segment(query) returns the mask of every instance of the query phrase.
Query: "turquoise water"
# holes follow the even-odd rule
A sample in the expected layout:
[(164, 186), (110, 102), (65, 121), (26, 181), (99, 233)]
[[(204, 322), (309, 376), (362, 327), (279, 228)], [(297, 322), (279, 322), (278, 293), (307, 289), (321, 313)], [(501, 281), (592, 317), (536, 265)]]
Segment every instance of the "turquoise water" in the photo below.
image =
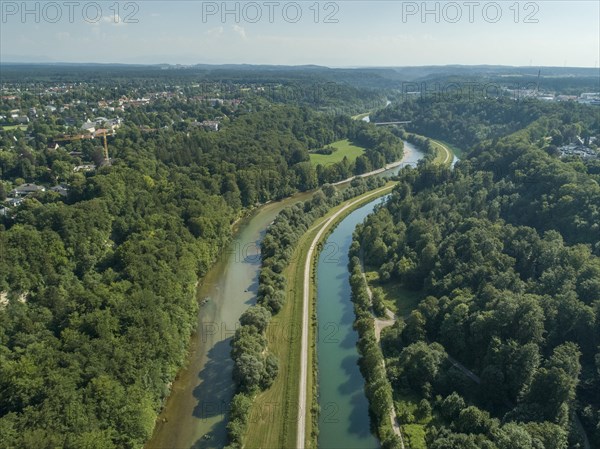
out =
[[(358, 335), (352, 326), (354, 319), (354, 313), (349, 282), (348, 261), (348, 253), (355, 227), (365, 219), (386, 198), (378, 198), (348, 215), (335, 229), (327, 239), (319, 258), (317, 268), (317, 303), (318, 337), (317, 346), (320, 417), (319, 418), (319, 449), (372, 449), (380, 447), (378, 440), (371, 433), (367, 399), (364, 392), (364, 380), (357, 364), (359, 357), (356, 346)], [(410, 143), (405, 142), (405, 154), (402, 165), (376, 176), (389, 176), (395, 174), (406, 165), (416, 166), (417, 162), (424, 157), (423, 153)]]
[(378, 440), (371, 433), (367, 399), (364, 392), (364, 381), (357, 364), (359, 357), (356, 346), (358, 335), (352, 326), (354, 319), (354, 313), (349, 282), (348, 261), (348, 253), (355, 227), (365, 219), (384, 198), (378, 198), (348, 215), (335, 229), (327, 239), (319, 258), (317, 268), (317, 302), (318, 334), (317, 349), (318, 361), (319, 403), (321, 411), (319, 419), (319, 436), (318, 445), (320, 449), (372, 449), (380, 447)]

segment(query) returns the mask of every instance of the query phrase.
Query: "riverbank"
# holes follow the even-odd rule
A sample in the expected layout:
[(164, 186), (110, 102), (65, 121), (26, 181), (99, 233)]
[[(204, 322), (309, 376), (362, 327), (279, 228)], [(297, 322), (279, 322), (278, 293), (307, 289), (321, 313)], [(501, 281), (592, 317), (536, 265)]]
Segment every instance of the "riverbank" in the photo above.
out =
[(415, 149), (412, 145), (408, 146), (405, 141), (404, 147), (403, 156), (401, 160), (388, 164), (381, 168), (341, 181), (331, 184), (337, 186), (346, 183), (355, 178), (363, 178), (380, 174), (384, 173), (395, 168), (404, 166), (412, 164), (404, 161), (412, 160), (414, 155)]

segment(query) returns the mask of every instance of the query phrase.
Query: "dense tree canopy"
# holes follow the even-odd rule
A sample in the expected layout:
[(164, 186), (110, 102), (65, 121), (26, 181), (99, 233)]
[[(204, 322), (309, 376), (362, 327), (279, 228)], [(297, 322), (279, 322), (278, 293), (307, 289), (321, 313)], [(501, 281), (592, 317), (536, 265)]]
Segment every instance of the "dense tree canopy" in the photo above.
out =
[[(430, 104), (433, 116), (464, 107), (468, 116), (442, 130), (435, 124), (439, 137), (451, 142), (464, 125), (490, 126), (491, 134), (475, 138), (469, 156), (452, 170), (425, 162), (417, 169), (405, 169), (390, 201), (359, 226), (357, 235), (365, 262), (378, 270), (381, 281), (395, 282), (423, 293), (425, 297), (411, 315), (384, 332), (382, 345), (388, 366), (388, 376), (397, 391), (408, 388), (431, 400), (446, 418), (446, 429), (429, 428), (428, 447), (553, 448), (574, 447), (583, 440), (575, 422), (579, 413), (593, 447), (600, 444), (600, 377), (598, 367), (600, 338), (600, 192), (593, 162), (557, 158), (549, 149), (552, 130), (565, 129), (576, 119), (594, 135), (599, 133), (597, 111), (565, 105), (560, 115), (537, 118), (535, 111), (547, 108), (535, 103), (520, 106), (486, 101), (470, 105)], [(436, 356), (435, 344), (472, 370), (479, 383), (470, 380), (448, 360)], [(493, 135), (498, 124), (498, 135), (509, 133), (527, 124), (525, 128), (504, 138)], [(456, 138), (455, 143), (470, 144), (463, 133), (463, 140)], [(418, 123), (419, 130), (425, 132), (426, 126)], [(466, 403), (453, 390), (468, 399)], [(496, 140), (480, 141), (487, 136)]]

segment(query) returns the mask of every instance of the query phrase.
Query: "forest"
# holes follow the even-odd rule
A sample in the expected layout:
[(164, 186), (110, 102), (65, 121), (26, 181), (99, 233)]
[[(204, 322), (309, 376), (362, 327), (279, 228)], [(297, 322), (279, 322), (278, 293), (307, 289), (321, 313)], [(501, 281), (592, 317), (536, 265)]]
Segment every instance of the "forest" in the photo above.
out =
[[(559, 449), (600, 446), (600, 196), (597, 161), (556, 157), (556, 145), (570, 139), (569, 134), (596, 136), (600, 133), (598, 109), (562, 105), (524, 104), (522, 111), (511, 113), (512, 103), (482, 101), (467, 105), (429, 102), (408, 107), (408, 113), (415, 113), (411, 129), (424, 133), (436, 130), (436, 137), (469, 150), (467, 156), (452, 169), (423, 162), (417, 169), (405, 168), (390, 200), (357, 228), (354, 256), (363, 256), (367, 267), (377, 270), (382, 284), (399, 285), (423, 296), (416, 309), (382, 332), (382, 348), (387, 367), (386, 376), (393, 389), (393, 401), (400, 405), (405, 397), (420, 397), (416, 410), (398, 409), (400, 425), (422, 424), (426, 431), (425, 441), (429, 449), (471, 448), (508, 449)], [(364, 318), (370, 319), (368, 298), (360, 294)], [(461, 110), (474, 112), (450, 122), (449, 117)], [(400, 447), (398, 442), (388, 438), (384, 447)], [(372, 411), (377, 417), (377, 407), (371, 402)], [(401, 292), (394, 300), (403, 302)]]
[[(402, 142), (385, 130), (341, 116), (318, 113), (308, 109), (257, 101), (252, 110), (241, 110), (218, 132), (166, 129), (144, 134), (133, 124), (123, 126), (111, 141), (112, 164), (88, 173), (73, 173), (67, 150), (47, 151), (45, 143), (20, 139), (12, 145), (3, 140), (0, 162), (3, 184), (9, 188), (29, 181), (48, 186), (57, 180), (69, 183), (68, 197), (45, 191), (26, 198), (11, 214), (2, 218), (0, 234), (0, 431), (3, 446), (14, 448), (139, 448), (148, 439), (171, 384), (186, 357), (189, 338), (196, 325), (198, 306), (194, 289), (232, 235), (232, 223), (256, 205), (318, 186), (320, 177), (309, 161), (308, 151), (343, 138), (361, 140), (374, 167), (401, 157)], [(337, 180), (355, 174), (353, 163), (330, 167), (320, 178)], [(266, 312), (252, 322), (268, 318)], [(251, 321), (250, 311), (243, 321)]]

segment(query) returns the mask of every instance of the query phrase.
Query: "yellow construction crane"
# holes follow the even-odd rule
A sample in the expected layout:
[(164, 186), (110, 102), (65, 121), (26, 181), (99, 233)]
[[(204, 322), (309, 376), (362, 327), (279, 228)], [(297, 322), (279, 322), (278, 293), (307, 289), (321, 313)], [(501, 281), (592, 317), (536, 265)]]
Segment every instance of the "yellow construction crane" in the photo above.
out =
[(107, 137), (105, 132), (103, 137), (104, 139), (104, 156), (105, 164), (109, 164), (110, 162), (110, 160), (108, 150)]

